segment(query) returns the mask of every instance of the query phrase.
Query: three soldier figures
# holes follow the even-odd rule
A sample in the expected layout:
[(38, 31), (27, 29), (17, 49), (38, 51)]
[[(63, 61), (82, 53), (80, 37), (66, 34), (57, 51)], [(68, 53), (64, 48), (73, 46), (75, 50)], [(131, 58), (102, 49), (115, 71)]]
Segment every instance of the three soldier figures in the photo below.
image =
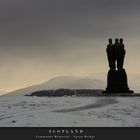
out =
[(110, 70), (108, 71), (107, 80), (107, 85), (106, 90), (102, 92), (103, 94), (106, 93), (104, 94), (108, 93), (106, 94), (113, 93), (118, 93), (122, 94), (125, 93), (131, 95), (128, 93), (133, 93), (133, 91), (131, 90), (129, 90), (127, 79), (127, 75), (125, 69), (123, 68), (125, 53), (126, 53), (124, 47), (123, 40), (122, 38), (118, 40), (119, 39), (115, 39), (115, 43), (113, 45), (112, 40), (110, 37), (109, 41), (109, 45), (108, 43), (107, 48), (106, 50), (108, 58), (109, 66)]
[(117, 68), (118, 70), (122, 70), (123, 68), (125, 53), (124, 45), (123, 43), (123, 39), (121, 38), (120, 40), (116, 39), (115, 38), (115, 42), (113, 45), (112, 40), (110, 37), (109, 41), (109, 45), (108, 43), (106, 51), (107, 53), (108, 59), (110, 70), (116, 70), (116, 61), (117, 63)]

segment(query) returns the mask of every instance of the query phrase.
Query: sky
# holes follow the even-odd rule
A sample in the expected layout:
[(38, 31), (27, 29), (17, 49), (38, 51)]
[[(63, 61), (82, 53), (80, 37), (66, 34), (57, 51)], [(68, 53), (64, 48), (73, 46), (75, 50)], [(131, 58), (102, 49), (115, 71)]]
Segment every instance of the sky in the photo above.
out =
[(31, 85), (38, 84), (57, 76), (66, 75), (84, 76), (100, 74), (107, 74), (108, 69), (108, 65), (106, 53), (106, 47), (110, 36), (113, 40), (116, 38), (124, 38), (125, 47), (126, 51), (125, 66), (128, 76), (131, 75), (140, 74), (140, 63), (137, 62), (140, 58), (140, 26), (140, 1), (138, 0), (89, 0), (17, 0), (1, 0), (0, 3), (0, 90), (10, 91)]

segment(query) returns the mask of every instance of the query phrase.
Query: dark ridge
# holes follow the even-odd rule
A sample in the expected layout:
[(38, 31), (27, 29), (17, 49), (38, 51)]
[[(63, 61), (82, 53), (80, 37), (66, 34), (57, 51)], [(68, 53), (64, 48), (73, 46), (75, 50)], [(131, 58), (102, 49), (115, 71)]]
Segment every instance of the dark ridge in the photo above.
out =
[(41, 90), (33, 92), (34, 93), (27, 94), (24, 96), (30, 96), (45, 97), (43, 96), (51, 97), (55, 97), (70, 96), (98, 96), (105, 97), (109, 96), (116, 97), (127, 97), (125, 96), (130, 97), (140, 97), (140, 93), (113, 93), (105, 94), (101, 93), (104, 91), (100, 89), (58, 89), (56, 90)]
[(73, 95), (80, 96), (91, 96), (95, 95), (96, 96), (101, 94), (102, 92), (102, 90), (96, 89), (98, 90), (94, 89), (58, 89), (56, 90), (42, 90), (38, 91), (25, 95), (26, 96), (40, 96), (38, 97), (47, 96), (51, 96), (49, 97), (53, 96), (54, 98), (54, 96), (58, 97), (65, 96), (75, 96)]

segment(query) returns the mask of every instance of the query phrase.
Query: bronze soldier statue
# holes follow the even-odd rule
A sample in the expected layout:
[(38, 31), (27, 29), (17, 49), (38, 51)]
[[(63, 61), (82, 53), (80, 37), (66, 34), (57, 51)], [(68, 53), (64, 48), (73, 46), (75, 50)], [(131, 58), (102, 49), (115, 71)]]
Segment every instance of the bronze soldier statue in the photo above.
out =
[(131, 90), (129, 90), (127, 79), (127, 75), (125, 69), (123, 68), (125, 53), (125, 51), (122, 37), (119, 41), (116, 37), (115, 42), (113, 45), (112, 40), (110, 37), (109, 41), (109, 44), (108, 44), (106, 49), (109, 65), (110, 70), (108, 71), (107, 78), (107, 85), (106, 90), (101, 93), (105, 94), (103, 93), (107, 94), (105, 93), (109, 94), (109, 93), (113, 94), (116, 93), (123, 94), (123, 93), (130, 94), (134, 92)]
[(121, 37), (120, 42), (119, 41), (116, 37), (115, 42), (113, 45), (112, 40), (110, 37), (109, 41), (109, 45), (108, 43), (106, 51), (107, 53), (108, 59), (110, 70), (115, 70), (116, 68), (116, 62), (117, 64), (117, 69), (119, 70), (123, 69), (124, 59), (125, 55), (125, 51), (124, 47), (123, 40)]
[(118, 70), (124, 69), (123, 68), (124, 61), (125, 53), (126, 53), (124, 48), (123, 39), (121, 38), (119, 43), (118, 50), (117, 64), (117, 66)]
[(114, 50), (114, 46), (112, 42), (112, 41), (111, 37), (108, 41), (109, 41), (109, 45), (108, 43), (107, 48), (106, 50), (108, 59), (109, 66), (111, 70), (115, 70), (116, 66), (115, 65), (115, 61)]
[(113, 44), (114, 48), (114, 53), (115, 65), (116, 68), (116, 62), (117, 64), (117, 69), (119, 65), (118, 61), (119, 62), (118, 60), (120, 60), (119, 56), (119, 52), (120, 54), (121, 52), (119, 48), (119, 41), (117, 37), (115, 40), (114, 46)]

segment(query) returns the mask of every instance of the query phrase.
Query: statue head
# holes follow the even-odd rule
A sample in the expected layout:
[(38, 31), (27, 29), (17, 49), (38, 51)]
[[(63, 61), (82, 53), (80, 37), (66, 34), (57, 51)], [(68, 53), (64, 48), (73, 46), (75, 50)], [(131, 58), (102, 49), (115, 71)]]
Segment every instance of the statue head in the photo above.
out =
[(115, 43), (118, 43), (118, 38), (116, 38), (115, 41)]
[(121, 45), (123, 43), (123, 39), (121, 37), (120, 41)]
[(109, 41), (109, 44), (112, 44), (112, 39), (110, 37), (108, 41)]

